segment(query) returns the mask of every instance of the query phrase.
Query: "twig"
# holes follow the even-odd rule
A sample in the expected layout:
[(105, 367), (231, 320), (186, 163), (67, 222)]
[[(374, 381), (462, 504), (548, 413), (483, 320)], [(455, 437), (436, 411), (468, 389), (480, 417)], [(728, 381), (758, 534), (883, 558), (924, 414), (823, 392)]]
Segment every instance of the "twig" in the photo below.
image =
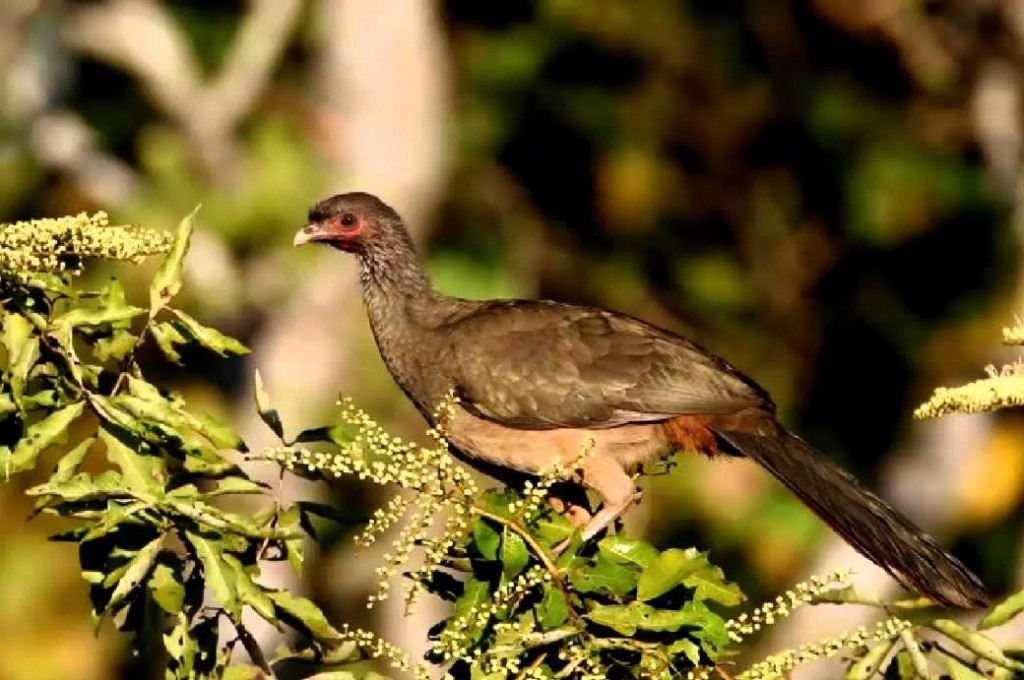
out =
[(904, 630), (900, 632), (900, 637), (908, 653), (915, 671), (922, 679), (926, 680), (930, 677), (928, 667), (928, 662), (921, 650), (911, 630)]
[(193, 51), (183, 33), (166, 10), (158, 3), (141, 0), (110, 0), (100, 5), (91, 5), (72, 14), (65, 31), (66, 40), (80, 51), (121, 66), (137, 78), (148, 92), (157, 108), (177, 124), (190, 140), (193, 152), (215, 177), (222, 178), (227, 174), (234, 145), (231, 135), (238, 124), (249, 112), (268, 81), (297, 22), (301, 5), (300, 0), (255, 0), (245, 16), (219, 73), (208, 82), (204, 82)]
[(480, 516), (494, 521), (510, 529), (519, 535), (535, 554), (561, 590), (565, 588), (559, 571), (547, 552), (528, 531), (517, 523), (476, 506), (470, 506), (471, 511)]

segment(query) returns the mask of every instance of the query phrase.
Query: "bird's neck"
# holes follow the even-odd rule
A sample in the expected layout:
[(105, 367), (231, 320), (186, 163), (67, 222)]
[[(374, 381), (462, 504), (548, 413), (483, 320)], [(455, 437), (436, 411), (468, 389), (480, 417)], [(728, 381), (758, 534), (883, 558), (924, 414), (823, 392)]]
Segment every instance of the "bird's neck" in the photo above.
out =
[(445, 340), (444, 323), (454, 314), (462, 301), (444, 295), (434, 289), (410, 246), (407, 252), (391, 252), (379, 258), (365, 255), (360, 257), (363, 297), (372, 331), (382, 358), (395, 380), (422, 410), (433, 410), (439, 400), (435, 361), (442, 352)]
[(360, 256), (361, 273), (360, 277), (364, 298), (371, 324), (382, 329), (396, 323), (405, 326), (412, 324), (417, 327), (433, 325), (431, 315), (444, 305), (447, 298), (433, 288), (426, 273), (421, 266), (411, 245), (400, 248), (395, 248), (386, 253), (369, 252)]

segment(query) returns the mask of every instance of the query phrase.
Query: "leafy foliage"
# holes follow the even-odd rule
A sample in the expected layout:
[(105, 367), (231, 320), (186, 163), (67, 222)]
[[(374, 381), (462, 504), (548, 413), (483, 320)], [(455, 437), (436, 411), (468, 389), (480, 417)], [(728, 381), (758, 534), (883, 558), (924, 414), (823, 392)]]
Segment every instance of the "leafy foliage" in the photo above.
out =
[[(117, 231), (121, 249), (104, 250), (104, 225), (88, 221), (86, 232), (91, 250), (62, 257), (97, 255), (133, 260), (146, 248), (167, 252), (150, 286), (149, 307), (132, 306), (115, 279), (96, 292), (73, 288), (69, 270), (20, 271), (0, 279), (0, 342), (4, 348), (0, 392), (0, 468), (6, 478), (33, 469), (51, 448), (62, 452), (49, 479), (27, 491), (36, 499), (36, 511), (73, 519), (76, 525), (53, 539), (75, 543), (97, 626), (110, 619), (141, 652), (152, 639), (162, 641), (168, 678), (272, 678), (283, 663), (298, 664), (323, 679), (366, 676), (366, 658), (385, 659), (394, 669), (428, 677), (430, 671), (370, 632), (334, 625), (311, 600), (267, 587), (259, 579), (262, 562), (284, 561), (301, 571), (305, 536), (313, 530), (313, 517), (340, 518), (332, 508), (301, 500), (287, 506), (237, 465), (247, 446), (227, 423), (189, 409), (182, 397), (150, 382), (137, 358), (142, 344), (152, 341), (172, 364), (199, 350), (232, 357), (248, 351), (242, 344), (175, 308), (195, 213), (183, 219), (172, 239), (139, 234), (145, 248), (132, 241), (134, 231)], [(663, 550), (620, 533), (584, 544), (570, 521), (553, 510), (552, 490), (574, 470), (557, 467), (522, 488), (481, 491), (448, 451), (443, 422), (451, 403), (439, 406), (440, 426), (429, 433), (434, 445), (421, 448), (392, 438), (366, 415), (344, 402), (339, 424), (307, 430), (290, 440), (256, 373), (257, 410), (281, 443), (258, 457), (317, 480), (349, 476), (406, 489), (372, 517), (356, 543), (369, 546), (392, 525), (402, 525), (380, 573), (381, 588), (370, 604), (386, 597), (389, 577), (420, 553), (421, 565), (407, 573), (407, 601), (429, 592), (453, 604), (452, 614), (430, 629), (429, 661), (445, 666), (451, 678), (623, 678), (724, 677), (746, 638), (807, 603), (838, 602), (878, 607), (889, 616), (873, 630), (859, 630), (783, 652), (743, 670), (740, 679), (777, 678), (806, 661), (847, 653), (850, 677), (934, 677), (936, 668), (956, 678), (1011, 678), (1024, 671), (1024, 652), (999, 646), (983, 632), (1024, 614), (1024, 594), (1018, 593), (992, 608), (974, 631), (920, 600), (883, 604), (834, 587), (842, 576), (813, 580), (748, 613), (735, 613), (746, 597), (704, 553), (692, 548)], [(299, 634), (303, 644), (268, 659), (244, 624), (247, 613)], [(261, 496), (265, 507), (249, 514), (224, 508), (224, 496)], [(237, 645), (242, 645), (254, 665), (230, 664)]]
[[(217, 502), (223, 495), (266, 494), (266, 488), (241, 471), (231, 456), (247, 450), (233, 428), (208, 414), (190, 411), (180, 395), (164, 391), (149, 382), (136, 358), (141, 344), (153, 339), (171, 362), (180, 360), (177, 348), (163, 341), (171, 331), (176, 344), (193, 351), (206, 350), (225, 356), (247, 353), (247, 347), (169, 306), (181, 288), (182, 268), (195, 214), (184, 218), (151, 285), (149, 310), (130, 305), (116, 279), (99, 291), (79, 291), (69, 285), (69, 276), (50, 272), (3, 279), (2, 338), (6, 356), (1, 398), (4, 440), (0, 448), (0, 467), (6, 477), (35, 467), (40, 455), (52, 446), (70, 444), (49, 480), (28, 490), (37, 499), (35, 511), (79, 520), (75, 528), (53, 538), (76, 543), (97, 624), (109, 617), (119, 629), (146, 638), (160, 634), (169, 657), (168, 678), (220, 677), (235, 645), (241, 642), (252, 658), (269, 671), (269, 666), (241, 621), (246, 608), (281, 628), (284, 622), (307, 634), (317, 650), (333, 649), (340, 639), (311, 602), (267, 589), (258, 582), (260, 561), (289, 559), (301, 564), (302, 532), (295, 512), (277, 505), (253, 516), (227, 511)], [(86, 256), (104, 252), (97, 245), (111, 234), (103, 225), (89, 222)], [(238, 637), (218, 646), (218, 624), (223, 617), (233, 623)], [(121, 259), (134, 258), (139, 249), (118, 229)], [(99, 474), (83, 471), (83, 462), (104, 455), (109, 465)], [(140, 234), (140, 246), (164, 240), (160, 234)], [(162, 615), (152, 617), (154, 603)]]
[[(570, 522), (548, 510), (525, 524), (508, 510), (518, 499), (507, 491), (485, 493), (470, 539), (451, 562), (458, 586), (448, 577), (436, 579), (430, 588), (441, 597), (455, 602), (455, 615), (434, 627), (432, 660), (455, 663), (454, 677), (471, 677), (470, 666), (482, 667), (490, 674), (513, 677), (516, 670), (527, 665), (546, 678), (583, 666), (613, 677), (631, 677), (640, 670), (652, 677), (673, 677), (700, 664), (710, 664), (721, 658), (730, 641), (724, 617), (714, 609), (739, 604), (744, 598), (736, 584), (726, 581), (722, 572), (708, 563), (706, 554), (672, 549), (660, 553), (651, 544), (619, 535), (586, 545), (575, 539)], [(570, 542), (553, 562), (553, 548), (564, 541)]]

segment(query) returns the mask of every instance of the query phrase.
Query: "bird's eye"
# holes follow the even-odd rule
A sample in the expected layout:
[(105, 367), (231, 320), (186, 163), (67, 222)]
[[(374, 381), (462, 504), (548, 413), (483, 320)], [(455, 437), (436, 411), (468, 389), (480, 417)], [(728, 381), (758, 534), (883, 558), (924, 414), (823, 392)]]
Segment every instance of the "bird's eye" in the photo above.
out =
[(357, 219), (353, 214), (349, 213), (344, 213), (340, 219), (340, 223), (342, 227), (347, 228), (354, 228), (357, 224)]

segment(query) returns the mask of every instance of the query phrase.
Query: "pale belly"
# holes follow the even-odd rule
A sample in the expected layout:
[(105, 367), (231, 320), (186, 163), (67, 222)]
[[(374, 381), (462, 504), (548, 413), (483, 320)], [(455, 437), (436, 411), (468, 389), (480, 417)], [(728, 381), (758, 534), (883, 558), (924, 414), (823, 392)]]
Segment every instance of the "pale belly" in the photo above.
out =
[(675, 448), (669, 441), (661, 425), (657, 423), (632, 424), (602, 429), (585, 429), (565, 428), (546, 430), (515, 430), (478, 417), (461, 408), (456, 408), (455, 415), (447, 426), (450, 441), (468, 456), (492, 464), (532, 474), (541, 474), (558, 461), (567, 467), (581, 455), (589, 439), (593, 440), (593, 449), (587, 457), (612, 458), (624, 469), (631, 470), (641, 463), (648, 462), (670, 454)]

